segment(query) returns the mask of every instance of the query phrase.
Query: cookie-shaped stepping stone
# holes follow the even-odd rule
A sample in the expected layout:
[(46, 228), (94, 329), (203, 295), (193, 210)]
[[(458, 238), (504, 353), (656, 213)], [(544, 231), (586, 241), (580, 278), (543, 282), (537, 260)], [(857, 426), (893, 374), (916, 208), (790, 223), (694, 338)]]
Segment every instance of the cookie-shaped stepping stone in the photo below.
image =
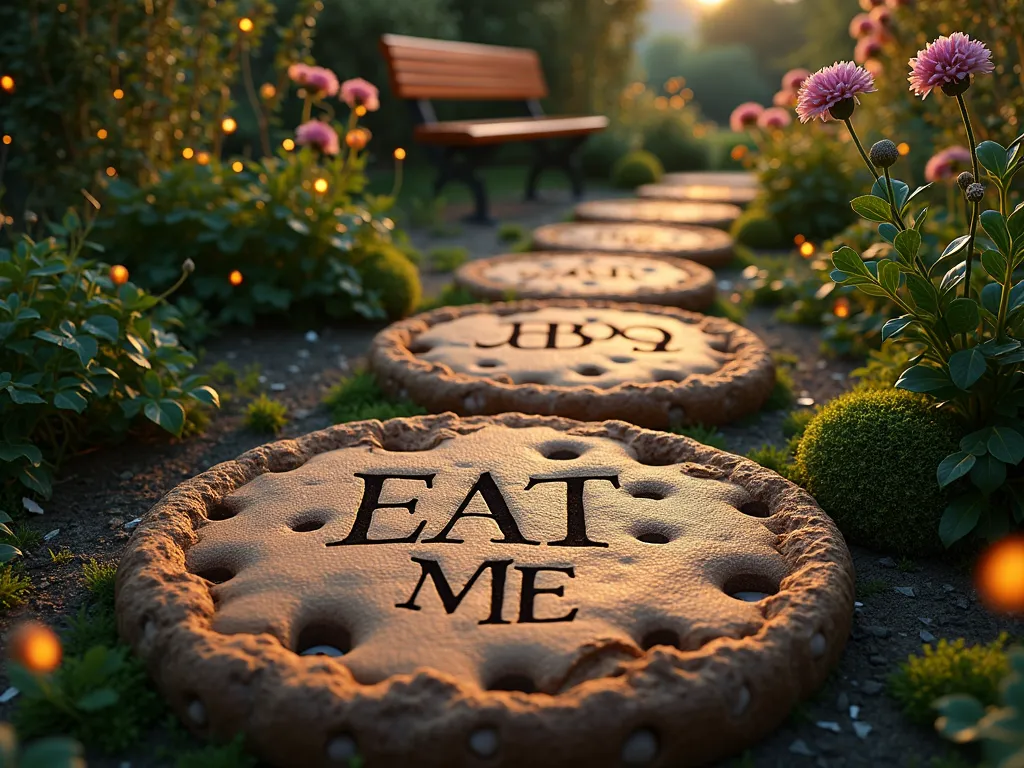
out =
[(261, 759), (278, 768), (346, 768), (354, 757), (369, 766), (530, 766), (534, 768), (704, 765), (745, 749), (781, 723), (795, 703), (817, 690), (839, 658), (851, 625), (854, 583), (851, 559), (838, 530), (807, 493), (765, 468), (682, 437), (646, 431), (620, 422), (589, 424), (517, 414), (463, 420), (447, 414), (404, 420), (356, 422), (254, 449), (174, 488), (147, 515), (129, 543), (118, 572), (117, 610), (120, 632), (145, 662), (174, 711), (195, 734), (221, 741), (240, 734)]
[(411, 398), (434, 413), (448, 411), (469, 415), (515, 412), (555, 415), (589, 421), (621, 418), (643, 426), (658, 428), (689, 424), (725, 424), (759, 410), (775, 386), (774, 368), (768, 348), (751, 332), (727, 320), (671, 307), (598, 301), (547, 300), (446, 307), (398, 322), (378, 333), (371, 346), (369, 361), (381, 387), (396, 396)]
[(719, 184), (677, 185), (660, 183), (643, 185), (637, 188), (636, 193), (641, 199), (657, 199), (681, 202), (688, 201), (723, 203), (738, 205), (747, 205), (755, 199), (758, 193), (756, 188), (740, 186), (732, 186)]
[(540, 251), (597, 251), (601, 252), (670, 255), (713, 267), (727, 264), (733, 259), (733, 240), (726, 232), (708, 227), (686, 226), (669, 226), (640, 223), (568, 222), (540, 226), (533, 232), (533, 247)]
[(629, 199), (598, 200), (585, 202), (577, 205), (574, 211), (576, 219), (581, 221), (630, 222), (669, 225), (693, 225), (727, 229), (742, 212), (738, 206), (722, 203), (678, 202), (663, 200)]
[(757, 174), (743, 171), (699, 171), (697, 172), (680, 172), (664, 174), (660, 183), (672, 185), (693, 185), (722, 186), (756, 188), (758, 184)]
[(715, 295), (715, 274), (708, 268), (694, 262), (667, 256), (635, 256), (622, 254), (530, 252), (504, 255), (465, 263), (455, 274), (456, 282), (478, 297), (489, 300), (501, 300), (513, 295), (518, 299), (579, 298), (630, 301), (676, 306), (693, 310), (703, 310), (713, 302)]

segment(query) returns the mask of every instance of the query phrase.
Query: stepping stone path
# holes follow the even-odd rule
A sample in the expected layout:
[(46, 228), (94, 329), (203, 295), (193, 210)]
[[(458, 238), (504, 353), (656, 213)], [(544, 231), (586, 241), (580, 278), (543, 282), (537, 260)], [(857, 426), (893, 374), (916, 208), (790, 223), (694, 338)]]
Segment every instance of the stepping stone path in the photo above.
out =
[(692, 310), (704, 310), (713, 303), (716, 291), (714, 273), (708, 268), (694, 262), (669, 256), (637, 256), (601, 253), (530, 252), (504, 255), (471, 261), (460, 267), (455, 276), (456, 282), (479, 298), (495, 301), (505, 300), (511, 295), (518, 299), (576, 298), (629, 301), (676, 306)]
[(733, 260), (733, 240), (726, 232), (708, 227), (675, 226), (635, 223), (565, 222), (541, 226), (533, 232), (533, 247), (540, 251), (573, 251), (669, 255), (687, 259), (711, 267), (724, 266)]
[(734, 187), (757, 188), (758, 182), (756, 174), (743, 171), (698, 171), (696, 172), (682, 172), (665, 174), (662, 178), (660, 183), (669, 185), (686, 186), (729, 186)]
[(636, 193), (640, 198), (647, 199), (725, 203), (737, 205), (746, 205), (750, 203), (756, 198), (758, 191), (755, 187), (735, 186), (718, 184), (708, 185), (675, 185), (663, 183), (642, 185), (636, 189)]
[(517, 412), (557, 415), (587, 421), (626, 418), (634, 424), (656, 428), (687, 424), (717, 425), (734, 421), (758, 410), (769, 396), (776, 380), (768, 348), (751, 332), (723, 318), (710, 317), (670, 307), (597, 301), (550, 300), (446, 307), (401, 321), (379, 332), (370, 349), (369, 362), (381, 387), (395, 396), (410, 398), (434, 413), (451, 411), (465, 415)]
[(347, 767), (356, 755), (369, 765), (697, 766), (738, 752), (779, 726), (794, 705), (822, 685), (843, 650), (853, 616), (852, 560), (836, 527), (805, 493), (771, 471), (682, 437), (650, 432), (619, 422), (588, 424), (516, 414), (466, 419), (445, 415), (348, 424), (255, 449), (183, 483), (158, 502), (129, 542), (118, 573), (118, 616), (121, 633), (146, 663), (178, 717), (196, 734), (220, 740), (241, 732), (256, 756), (275, 766)]
[(728, 229), (732, 223), (742, 212), (738, 206), (722, 203), (677, 202), (661, 200), (624, 199), (620, 200), (598, 200), (581, 203), (575, 209), (575, 219), (582, 221), (593, 221), (660, 224), (665, 225), (694, 225)]

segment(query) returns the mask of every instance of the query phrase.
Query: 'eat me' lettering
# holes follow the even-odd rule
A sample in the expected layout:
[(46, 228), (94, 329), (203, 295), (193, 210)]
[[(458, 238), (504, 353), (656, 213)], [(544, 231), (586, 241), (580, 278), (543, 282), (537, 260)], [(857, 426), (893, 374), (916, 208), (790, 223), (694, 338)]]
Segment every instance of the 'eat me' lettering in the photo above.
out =
[[(637, 325), (620, 329), (608, 323), (592, 323), (591, 326), (604, 326), (610, 330), (610, 336), (596, 337), (584, 332), (584, 324), (558, 323), (535, 323), (513, 322), (508, 338), (494, 343), (475, 342), (476, 348), (489, 349), (507, 346), (519, 349), (578, 349), (589, 345), (597, 341), (608, 341), (619, 336), (638, 345), (632, 349), (636, 352), (666, 352), (672, 340), (672, 334), (668, 331), (653, 325)], [(660, 337), (655, 339), (637, 337), (636, 332), (647, 330)]]

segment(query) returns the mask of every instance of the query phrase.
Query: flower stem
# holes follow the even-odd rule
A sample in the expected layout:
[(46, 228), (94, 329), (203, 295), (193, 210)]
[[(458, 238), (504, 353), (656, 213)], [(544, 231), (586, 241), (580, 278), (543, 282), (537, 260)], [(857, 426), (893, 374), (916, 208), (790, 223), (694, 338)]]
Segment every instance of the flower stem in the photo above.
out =
[(886, 183), (888, 199), (891, 211), (896, 223), (901, 230), (905, 231), (906, 227), (903, 221), (896, 204), (896, 200), (894, 190), (890, 173), (888, 168), (884, 168), (883, 171)]
[(971, 151), (973, 173), (976, 182), (981, 183), (980, 165), (977, 154), (975, 135), (969, 113), (964, 99), (962, 94), (958, 94), (956, 98), (960, 109)]
[[(974, 246), (980, 214), (980, 202), (973, 204), (973, 211), (971, 216), (969, 236), (966, 255), (963, 297), (970, 298), (973, 255)], [(962, 338), (964, 349), (967, 344), (967, 333), (965, 331)]]
[(879, 178), (878, 171), (872, 163), (861, 142), (854, 128), (850, 118), (845, 118), (844, 122), (861, 156), (869, 171), (876, 180)]

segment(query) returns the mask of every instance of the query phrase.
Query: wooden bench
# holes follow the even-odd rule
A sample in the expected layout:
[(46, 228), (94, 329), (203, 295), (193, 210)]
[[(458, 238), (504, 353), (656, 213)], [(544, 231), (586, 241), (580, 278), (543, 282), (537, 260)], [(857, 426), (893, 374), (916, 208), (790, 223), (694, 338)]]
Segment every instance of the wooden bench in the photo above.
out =
[[(439, 170), (434, 185), (435, 196), (450, 181), (461, 181), (469, 187), (475, 197), (475, 211), (469, 220), (490, 224), (487, 191), (477, 171), (490, 160), (500, 144), (527, 141), (535, 148), (535, 157), (528, 174), (525, 193), (528, 200), (535, 199), (537, 181), (544, 168), (558, 167), (568, 175), (576, 198), (583, 194), (583, 175), (578, 163), (578, 151), (588, 135), (605, 129), (609, 123), (605, 116), (545, 116), (539, 100), (549, 94), (537, 53), (533, 50), (390, 35), (383, 35), (379, 45), (388, 66), (391, 87), (396, 96), (409, 101), (416, 123), (414, 139), (428, 147)], [(525, 103), (524, 117), (438, 122), (431, 99), (474, 101), (519, 101)]]

